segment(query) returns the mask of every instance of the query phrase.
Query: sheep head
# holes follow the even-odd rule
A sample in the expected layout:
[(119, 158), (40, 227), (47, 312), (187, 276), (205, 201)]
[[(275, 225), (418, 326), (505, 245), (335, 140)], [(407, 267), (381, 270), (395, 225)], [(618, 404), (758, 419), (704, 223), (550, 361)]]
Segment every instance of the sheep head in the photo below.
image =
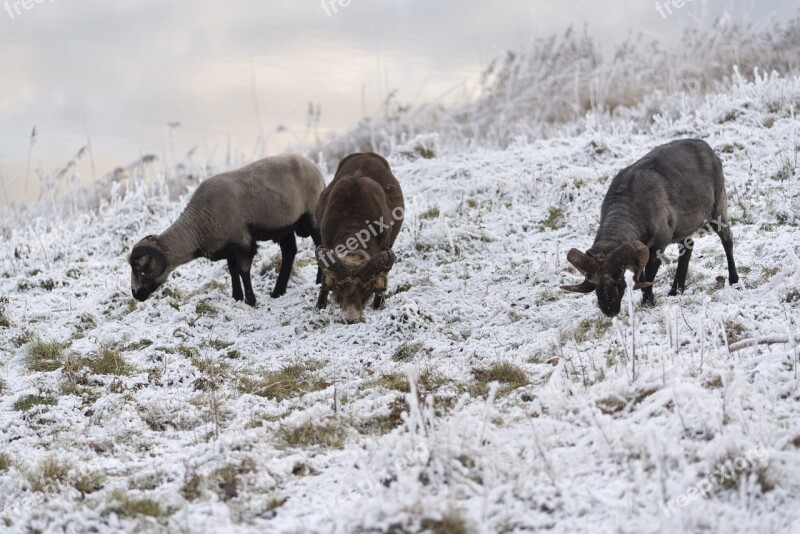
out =
[(390, 249), (371, 257), (364, 250), (348, 251), (341, 255), (337, 255), (330, 250), (322, 247), (317, 247), (316, 255), (323, 272), (323, 288), (331, 291), (334, 302), (342, 308), (344, 318), (347, 323), (354, 323), (363, 321), (363, 312), (372, 296), (384, 295), (388, 286), (388, 274), (397, 258)]
[(627, 286), (624, 276), (625, 270), (631, 270), (634, 274), (635, 283), (634, 290), (639, 290), (652, 286), (651, 282), (641, 282), (643, 270), (649, 260), (649, 251), (646, 245), (638, 240), (621, 245), (607, 256), (600, 254), (588, 254), (576, 249), (571, 249), (566, 259), (586, 278), (581, 284), (568, 286), (560, 286), (562, 290), (585, 294), (595, 291), (597, 296), (599, 309), (608, 317), (613, 317), (619, 314), (624, 293)]
[(156, 236), (147, 236), (134, 246), (129, 259), (129, 263), (132, 269), (131, 280), (131, 288), (133, 297), (138, 301), (143, 302), (165, 282), (169, 273), (167, 256)]

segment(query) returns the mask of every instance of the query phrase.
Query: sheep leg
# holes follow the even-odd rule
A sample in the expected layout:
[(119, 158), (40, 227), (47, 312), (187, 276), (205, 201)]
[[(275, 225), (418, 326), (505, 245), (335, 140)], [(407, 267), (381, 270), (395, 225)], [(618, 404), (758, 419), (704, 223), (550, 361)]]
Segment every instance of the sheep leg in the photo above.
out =
[[(650, 256), (644, 272), (645, 282), (653, 282), (662, 263), (660, 257), (661, 251), (657, 248), (650, 248)], [(641, 303), (646, 306), (654, 306), (655, 303), (652, 286), (642, 289), (643, 298)]]
[(227, 263), (232, 282), (232, 288), (233, 298), (237, 301), (243, 300), (243, 295), (239, 271), (235, 254), (227, 258)]
[(376, 293), (374, 297), (373, 304), (373, 309), (378, 310), (382, 308), (384, 301), (384, 299), (385, 295), (383, 294)]
[(241, 278), (244, 285), (245, 303), (254, 308), (256, 304), (256, 300), (252, 286), (251, 273), (252, 262), (255, 254), (255, 250), (254, 248), (250, 250), (240, 250), (237, 256), (237, 261)]
[(328, 299), (329, 289), (323, 285), (323, 287), (321, 287), (317, 303), (317, 309), (323, 309), (327, 307), (328, 303)]
[(675, 296), (685, 291), (685, 283), (688, 272), (688, 267), (693, 249), (688, 247), (684, 247), (682, 252), (683, 252), (679, 259), (675, 277), (669, 296)]
[[(311, 236), (315, 246), (316, 247), (320, 246), (321, 242), (321, 236), (319, 231), (317, 228), (313, 228), (311, 234)], [(317, 284), (321, 284), (323, 280), (323, 274), (321, 265), (317, 261), (318, 267), (316, 281)]]
[(739, 282), (739, 278), (733, 254), (733, 236), (729, 223), (726, 219), (721, 225), (712, 225), (712, 226), (720, 238), (726, 255), (729, 275), (729, 283), (733, 285)]
[(285, 294), (292, 269), (293, 264), (297, 251), (296, 239), (294, 233), (289, 233), (280, 239), (279, 243), (281, 250), (281, 265), (276, 285), (271, 295), (272, 298), (277, 298)]

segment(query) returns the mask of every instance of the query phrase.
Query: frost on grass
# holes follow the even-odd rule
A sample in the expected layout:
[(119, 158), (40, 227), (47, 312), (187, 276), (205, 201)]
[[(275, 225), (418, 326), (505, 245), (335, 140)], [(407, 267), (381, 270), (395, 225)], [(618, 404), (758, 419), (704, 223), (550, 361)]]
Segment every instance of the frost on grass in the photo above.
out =
[[(137, 238), (174, 220), (184, 204), (163, 180), (116, 187), (99, 209), (64, 218), (24, 211), (0, 213), (0, 393), (0, 490), (2, 526), (15, 532), (81, 530), (216, 532), (380, 532), (612, 531), (622, 525), (626, 531), (788, 532), (800, 519), (800, 405), (797, 340), (728, 352), (734, 342), (795, 334), (800, 326), (800, 238), (797, 167), (800, 78), (757, 75), (750, 81), (734, 73), (727, 88), (675, 113), (650, 114), (646, 132), (623, 120), (608, 128), (587, 118), (571, 136), (449, 151), (441, 136), (426, 154), (406, 150), (391, 162), (407, 195), (407, 224), (398, 238), (386, 309), (367, 312), (365, 324), (344, 325), (334, 309), (317, 311), (313, 245), (303, 240), (287, 295), (253, 309), (231, 300), (226, 265), (197, 262), (181, 267), (146, 304), (129, 299), (127, 253)], [(626, 311), (613, 322), (600, 314), (593, 299), (560, 292), (558, 286), (580, 278), (564, 259), (570, 247), (589, 247), (610, 177), (656, 145), (685, 136), (701, 136), (719, 151), (725, 167), (741, 287), (735, 289), (717, 281), (726, 271), (723, 251), (715, 235), (697, 240), (684, 295), (667, 297), (678, 258), (672, 249), (656, 281), (656, 308), (641, 308), (635, 294), (636, 334)], [(275, 276), (274, 254), (265, 243), (253, 269), (255, 290), (267, 292)], [(767, 459), (743, 463), (742, 454), (761, 446)], [(702, 479), (713, 483), (705, 497), (694, 491)]]

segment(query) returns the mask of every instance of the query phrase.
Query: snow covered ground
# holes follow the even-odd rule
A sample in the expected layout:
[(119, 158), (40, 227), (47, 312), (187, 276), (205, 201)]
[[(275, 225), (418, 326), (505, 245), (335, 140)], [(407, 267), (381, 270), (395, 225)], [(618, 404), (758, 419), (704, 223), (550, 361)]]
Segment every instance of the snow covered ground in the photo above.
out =
[[(800, 79), (772, 78), (741, 84), (675, 119), (655, 121), (647, 135), (625, 127), (593, 128), (576, 137), (517, 143), (503, 151), (476, 150), (429, 159), (391, 159), (405, 192), (408, 207), (386, 309), (367, 312), (364, 324), (345, 325), (336, 310), (315, 311), (315, 268), (310, 240), (303, 242), (286, 297), (270, 300), (278, 247), (264, 243), (254, 269), (258, 309), (233, 302), (224, 263), (197, 262), (183, 267), (144, 305), (131, 300), (126, 259), (133, 242), (165, 228), (183, 209), (156, 186), (134, 185), (95, 212), (65, 220), (54, 217), (14, 222), (7, 212), (0, 245), (0, 520), (8, 532), (158, 531), (193, 532), (499, 532), (797, 532), (800, 528), (800, 378), (797, 367), (798, 341), (730, 352), (728, 346), (740, 340), (800, 333), (800, 120)], [(683, 297), (666, 297), (676, 263), (663, 268), (656, 281), (656, 308), (636, 308), (633, 324), (626, 305), (616, 322), (601, 316), (594, 299), (561, 292), (557, 286), (581, 279), (565, 260), (569, 247), (588, 248), (598, 225), (600, 203), (613, 174), (662, 142), (694, 136), (706, 139), (724, 160), (742, 288), (732, 289), (715, 281), (726, 272), (722, 247), (715, 235), (698, 240)]]

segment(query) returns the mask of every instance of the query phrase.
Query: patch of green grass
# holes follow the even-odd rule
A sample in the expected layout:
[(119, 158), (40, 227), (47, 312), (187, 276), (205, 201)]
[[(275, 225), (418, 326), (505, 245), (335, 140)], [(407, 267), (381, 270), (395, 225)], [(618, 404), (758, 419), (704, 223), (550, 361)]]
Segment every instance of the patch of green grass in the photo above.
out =
[(25, 412), (37, 406), (53, 406), (57, 404), (57, 400), (53, 397), (36, 395), (26, 395), (20, 398), (14, 403), (13, 410)]
[(19, 334), (13, 338), (12, 337), (12, 342), (16, 348), (19, 348), (32, 341), (33, 341), (34, 337), (33, 333), (29, 330), (25, 329)]
[(337, 449), (342, 449), (346, 442), (348, 433), (346, 424), (338, 420), (332, 419), (322, 423), (317, 424), (310, 421), (298, 426), (281, 426), (275, 433), (275, 438), (281, 446), (288, 448), (298, 448), (305, 449), (311, 447), (317, 447)]
[(548, 216), (543, 220), (539, 222), (543, 229), (557, 230), (566, 226), (566, 220), (564, 212), (562, 208), (555, 206), (551, 206), (548, 211)]
[(780, 272), (780, 268), (774, 266), (770, 267), (762, 266), (762, 274), (759, 280), (759, 285), (765, 283)]
[(223, 341), (219, 339), (213, 339), (206, 342), (205, 341), (205, 345), (213, 349), (221, 351), (230, 348), (235, 344), (233, 342), (229, 342)]
[(111, 496), (114, 502), (109, 510), (124, 518), (134, 518), (142, 516), (151, 517), (158, 520), (162, 520), (172, 515), (176, 511), (164, 506), (154, 499), (133, 496), (123, 490), (120, 489), (113, 491)]
[(195, 502), (203, 495), (203, 478), (194, 472), (191, 476), (187, 472), (187, 476), (182, 487), (181, 486), (180, 493), (184, 499), (190, 502)]
[(72, 486), (81, 493), (82, 496), (94, 493), (103, 489), (106, 481), (105, 476), (100, 473), (94, 472), (96, 473), (88, 473), (80, 475), (77, 479), (73, 481)]
[(394, 373), (392, 374), (384, 375), (377, 379), (368, 381), (363, 384), (363, 389), (368, 389), (378, 387), (382, 387), (389, 390), (393, 390), (408, 393), (410, 390), (407, 377), (404, 373)]
[(131, 351), (141, 350), (149, 347), (153, 345), (153, 341), (146, 339), (142, 339), (138, 341), (130, 344), (124, 349), (126, 352)]
[(81, 357), (68, 360), (67, 366), (69, 373), (75, 373), (83, 369), (87, 369), (91, 374), (96, 375), (127, 376), (133, 372), (133, 368), (127, 364), (124, 358), (120, 352), (112, 350), (106, 347), (101, 347), (99, 354), (93, 357)]
[(628, 404), (627, 400), (616, 395), (610, 395), (610, 396), (597, 400), (596, 404), (603, 414), (608, 415), (612, 415), (621, 412), (626, 408)]
[(587, 319), (582, 320), (573, 331), (572, 333), (574, 340), (578, 343), (582, 343), (586, 341), (593, 340), (602, 337), (609, 329), (613, 325), (612, 321), (603, 318), (597, 319)]
[(728, 342), (729, 344), (733, 344), (746, 338), (746, 327), (740, 322), (736, 320), (725, 320), (724, 325)]
[(396, 362), (410, 362), (416, 354), (420, 352), (423, 347), (423, 343), (419, 342), (413, 343), (406, 343), (397, 348), (391, 359)]
[(472, 372), (476, 382), (471, 392), (480, 396), (486, 395), (489, 390), (489, 384), (493, 382), (498, 382), (503, 386), (498, 389), (497, 395), (502, 396), (507, 394), (514, 390), (528, 385), (530, 382), (526, 372), (518, 366), (509, 362), (496, 362), (485, 368), (474, 368)]
[(180, 354), (187, 358), (193, 358), (199, 355), (199, 350), (196, 348), (185, 344), (181, 344), (177, 349)]
[(420, 525), (424, 531), (433, 534), (468, 534), (469, 532), (466, 521), (460, 513), (454, 511), (450, 511), (441, 518), (435, 519), (427, 518), (422, 521)]
[(8, 297), (4, 296), (0, 298), (0, 328), (9, 328), (11, 325), (8, 319), (5, 314), (5, 309), (9, 302)]
[(67, 483), (69, 478), (70, 466), (66, 461), (60, 460), (54, 456), (49, 456), (43, 460), (33, 472), (27, 473), (27, 477), (33, 491), (38, 492), (49, 492), (61, 485)]
[(430, 368), (428, 368), (421, 372), (417, 379), (417, 385), (421, 395), (425, 395), (434, 393), (441, 387), (451, 382), (438, 372)]
[(222, 382), (230, 376), (230, 365), (223, 361), (219, 361), (209, 357), (204, 357), (196, 356), (191, 358), (192, 363), (204, 376), (197, 380), (195, 384), (195, 389), (204, 390), (218, 389)]
[(217, 308), (212, 305), (207, 301), (201, 301), (196, 305), (195, 310), (195, 314), (202, 316), (211, 316), (216, 315), (218, 311)]
[(240, 380), (239, 388), (241, 392), (277, 400), (283, 400), (287, 398), (300, 396), (307, 393), (324, 389), (329, 385), (325, 382), (315, 378), (310, 374), (308, 365), (294, 364), (285, 367), (278, 371), (266, 372), (255, 378), (245, 377)]
[(237, 497), (240, 491), (242, 482), (242, 476), (256, 471), (255, 463), (250, 459), (246, 459), (238, 465), (230, 464), (216, 470), (208, 478), (216, 483), (216, 492), (222, 501), (228, 501)]
[(91, 405), (101, 397), (101, 392), (78, 382), (84, 382), (84, 378), (74, 376), (69, 377), (61, 382), (60, 389), (62, 395), (73, 395), (81, 398), (84, 405)]
[(425, 211), (419, 214), (419, 218), (425, 220), (430, 220), (438, 218), (440, 214), (440, 210), (438, 207), (434, 206)]
[(7, 472), (10, 467), (10, 459), (6, 453), (0, 453), (0, 472)]
[(40, 282), (40, 287), (41, 287), (46, 290), (46, 291), (51, 292), (55, 289), (55, 283), (52, 279), (48, 279)]
[(63, 359), (64, 345), (57, 343), (48, 343), (38, 340), (29, 346), (27, 353), (26, 363), (29, 370), (36, 372), (50, 372), (55, 371), (61, 368), (63, 364)]
[(281, 507), (288, 501), (289, 497), (279, 497), (271, 496), (267, 502), (267, 512), (273, 512)]
[(403, 424), (402, 414), (406, 409), (407, 404), (402, 397), (397, 397), (390, 403), (388, 413), (376, 415), (359, 421), (355, 424), (356, 429), (362, 434), (376, 435), (380, 436), (390, 432)]

